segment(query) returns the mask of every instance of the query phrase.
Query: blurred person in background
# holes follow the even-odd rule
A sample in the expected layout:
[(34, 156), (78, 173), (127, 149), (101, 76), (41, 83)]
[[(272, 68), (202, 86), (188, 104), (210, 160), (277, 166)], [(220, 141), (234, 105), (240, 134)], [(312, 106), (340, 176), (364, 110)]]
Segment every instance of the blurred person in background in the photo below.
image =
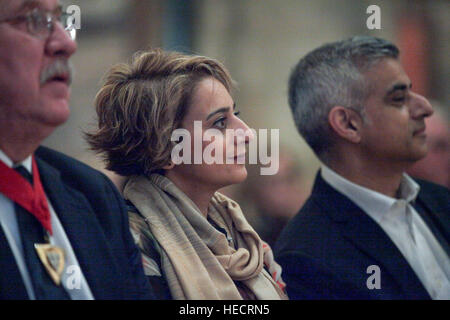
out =
[[(113, 66), (106, 75), (103, 85), (97, 95), (95, 104), (98, 117), (98, 129), (86, 136), (92, 148), (104, 155), (107, 169), (127, 178), (124, 183), (123, 194), (130, 207), (129, 214), (131, 229), (143, 255), (145, 272), (156, 291), (159, 299), (249, 299), (286, 299), (279, 266), (273, 260), (273, 255), (269, 246), (263, 242), (247, 221), (238, 204), (216, 191), (224, 186), (243, 182), (247, 175), (245, 164), (236, 163), (237, 158), (245, 155), (235, 153), (246, 146), (253, 135), (245, 123), (238, 117), (239, 113), (231, 96), (233, 81), (224, 66), (216, 60), (200, 56), (193, 56), (156, 49), (135, 54), (131, 63)], [(204, 132), (209, 129), (215, 129), (219, 134), (211, 142), (224, 158), (228, 156), (226, 150), (234, 150), (232, 163), (219, 162), (192, 164), (196, 139), (202, 139)], [(187, 161), (176, 164), (172, 158), (172, 150), (186, 141), (190, 150), (183, 149), (183, 155), (191, 151)], [(243, 138), (224, 135), (226, 129), (241, 130), (247, 133)], [(181, 129), (189, 135), (183, 135), (181, 140), (173, 141), (172, 135), (175, 129)], [(202, 156), (208, 144), (204, 139), (201, 143)], [(200, 123), (200, 132), (195, 130), (195, 122)]]
[(449, 111), (437, 102), (432, 102), (434, 110), (434, 114), (425, 120), (427, 137), (428, 151), (427, 156), (423, 159), (415, 163), (408, 171), (411, 176), (431, 181), (433, 182), (450, 188), (450, 120)]
[(235, 199), (240, 203), (247, 215), (249, 221), (264, 241), (273, 246), (281, 231), (287, 223), (299, 210), (308, 196), (310, 192), (306, 182), (299, 162), (293, 153), (280, 146), (279, 169), (277, 173), (273, 175), (260, 175), (260, 165), (249, 165), (249, 172), (247, 180), (230, 191)]

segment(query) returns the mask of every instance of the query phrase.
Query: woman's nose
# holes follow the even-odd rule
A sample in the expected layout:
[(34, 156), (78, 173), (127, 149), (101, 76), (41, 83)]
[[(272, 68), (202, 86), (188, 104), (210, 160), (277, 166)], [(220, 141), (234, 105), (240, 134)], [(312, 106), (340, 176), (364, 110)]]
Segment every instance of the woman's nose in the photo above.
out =
[(235, 129), (236, 131), (237, 143), (243, 143), (247, 144), (254, 139), (254, 134), (253, 132), (248, 126), (245, 122), (240, 119), (238, 119), (239, 122), (237, 127)]

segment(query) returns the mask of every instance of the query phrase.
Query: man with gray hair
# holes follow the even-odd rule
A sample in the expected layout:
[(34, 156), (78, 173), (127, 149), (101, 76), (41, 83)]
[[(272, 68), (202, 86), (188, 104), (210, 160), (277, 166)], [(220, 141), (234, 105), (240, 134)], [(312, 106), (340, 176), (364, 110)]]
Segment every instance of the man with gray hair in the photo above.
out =
[(70, 112), (69, 104), (71, 73), (68, 60), (76, 52), (77, 44), (68, 32), (63, 12), (58, 0), (0, 0), (0, 299), (84, 300), (97, 299), (149, 299), (153, 297), (151, 289), (143, 273), (141, 256), (129, 231), (126, 207), (118, 192), (105, 175), (71, 158), (53, 150), (40, 146), (43, 140), (68, 119)]
[(289, 102), (297, 128), (322, 163), (310, 197), (297, 215), (293, 218), (279, 237), (275, 249), (277, 260), (282, 266), (288, 294), (292, 299), (450, 299), (450, 247), (449, 190), (431, 183), (410, 178), (405, 172), (407, 168), (426, 155), (427, 149), (424, 119), (432, 114), (433, 110), (426, 98), (412, 91), (411, 82), (398, 60), (399, 50), (394, 44), (382, 39), (371, 37), (354, 37), (350, 39), (324, 45), (304, 56), (292, 71), (289, 83)]

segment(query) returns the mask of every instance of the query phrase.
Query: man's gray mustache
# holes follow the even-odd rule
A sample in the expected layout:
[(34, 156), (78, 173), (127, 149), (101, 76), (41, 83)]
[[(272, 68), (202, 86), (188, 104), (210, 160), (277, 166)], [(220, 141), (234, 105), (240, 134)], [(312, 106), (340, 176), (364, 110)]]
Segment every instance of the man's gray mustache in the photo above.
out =
[(65, 79), (66, 79), (68, 84), (70, 85), (72, 81), (73, 69), (73, 67), (71, 63), (67, 60), (59, 59), (54, 62), (45, 68), (41, 74), (40, 79), (40, 84), (42, 85), (46, 83), (48, 81), (56, 76), (60, 76), (64, 75)]

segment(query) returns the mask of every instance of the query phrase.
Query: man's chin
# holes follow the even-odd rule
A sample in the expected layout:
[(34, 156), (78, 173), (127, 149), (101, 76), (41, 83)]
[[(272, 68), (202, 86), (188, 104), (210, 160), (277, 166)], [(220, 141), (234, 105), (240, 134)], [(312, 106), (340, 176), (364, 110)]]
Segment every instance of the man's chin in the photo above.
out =
[(411, 155), (411, 164), (414, 164), (419, 161), (423, 159), (427, 156), (428, 149), (425, 145), (423, 148), (418, 148), (418, 150), (414, 150), (416, 151)]
[(68, 101), (64, 99), (59, 100), (51, 102), (44, 106), (45, 110), (40, 117), (42, 122), (49, 126), (58, 126), (64, 124), (68, 119), (70, 115), (70, 110)]

